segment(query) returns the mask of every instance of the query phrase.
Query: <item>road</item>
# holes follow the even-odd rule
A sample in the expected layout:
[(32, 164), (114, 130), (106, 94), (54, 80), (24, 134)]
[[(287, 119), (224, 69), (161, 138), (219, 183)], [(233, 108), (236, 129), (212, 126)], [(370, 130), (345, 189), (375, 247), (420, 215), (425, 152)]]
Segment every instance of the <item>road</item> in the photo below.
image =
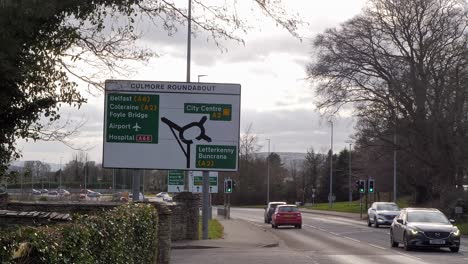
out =
[[(452, 253), (447, 249), (426, 249), (406, 252), (402, 247), (391, 249), (389, 239), (389, 227), (382, 227), (378, 228), (368, 227), (365, 221), (356, 220), (339, 217), (314, 214), (303, 213), (303, 229), (297, 229), (286, 227), (275, 229), (270, 228), (269, 231), (280, 240), (280, 247), (285, 247), (303, 257), (310, 259), (310, 263), (319, 264), (347, 264), (357, 263), (361, 264), (409, 263), (419, 264), (426, 263), (443, 264), (462, 263), (468, 263), (468, 247), (462, 244), (460, 253)], [(259, 227), (269, 227), (263, 221), (263, 209), (231, 208), (231, 218), (244, 220)]]

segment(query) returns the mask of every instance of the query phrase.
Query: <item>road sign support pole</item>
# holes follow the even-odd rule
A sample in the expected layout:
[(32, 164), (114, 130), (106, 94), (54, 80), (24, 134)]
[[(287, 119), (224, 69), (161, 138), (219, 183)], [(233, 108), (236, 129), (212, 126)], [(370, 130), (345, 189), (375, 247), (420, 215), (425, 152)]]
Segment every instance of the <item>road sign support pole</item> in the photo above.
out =
[(133, 202), (135, 202), (139, 200), (140, 184), (140, 174), (141, 170), (135, 170), (137, 169), (133, 170), (133, 184), (132, 189), (133, 199), (132, 197)]
[(203, 200), (202, 221), (202, 239), (204, 240), (208, 239), (208, 224), (209, 216), (208, 218), (209, 202), (209, 171), (203, 171)]

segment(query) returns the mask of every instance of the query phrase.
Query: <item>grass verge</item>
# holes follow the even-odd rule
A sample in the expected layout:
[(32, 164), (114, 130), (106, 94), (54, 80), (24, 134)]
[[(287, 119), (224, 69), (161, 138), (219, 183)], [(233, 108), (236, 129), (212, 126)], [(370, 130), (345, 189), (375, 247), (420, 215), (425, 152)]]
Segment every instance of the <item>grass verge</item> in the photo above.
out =
[[(209, 219), (208, 228), (208, 239), (219, 239), (223, 237), (223, 234), (224, 228), (220, 223), (218, 220), (214, 219), (210, 220)], [(199, 239), (202, 239), (202, 220), (200, 217), (199, 224)]]
[(459, 228), (462, 235), (468, 235), (468, 223), (455, 223), (454, 225), (458, 227)]

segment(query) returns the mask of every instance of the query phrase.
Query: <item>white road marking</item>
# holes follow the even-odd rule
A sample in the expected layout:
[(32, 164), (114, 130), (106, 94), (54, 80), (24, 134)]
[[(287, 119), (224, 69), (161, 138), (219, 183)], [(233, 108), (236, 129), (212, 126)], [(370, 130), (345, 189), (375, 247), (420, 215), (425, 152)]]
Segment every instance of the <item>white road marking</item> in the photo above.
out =
[(355, 242), (359, 242), (359, 243), (362, 241), (349, 237), (345, 236), (345, 238), (351, 240)]
[(327, 232), (327, 230), (320, 228), (317, 229), (324, 232)]
[(411, 255), (399, 252), (395, 252), (395, 253), (408, 257), (413, 258), (418, 260), (422, 260), (422, 259)]
[(369, 244), (370, 246), (384, 250), (386, 250), (386, 248), (376, 245), (372, 244)]
[(330, 232), (328, 233), (332, 234), (336, 236), (340, 236), (340, 235), (334, 232)]

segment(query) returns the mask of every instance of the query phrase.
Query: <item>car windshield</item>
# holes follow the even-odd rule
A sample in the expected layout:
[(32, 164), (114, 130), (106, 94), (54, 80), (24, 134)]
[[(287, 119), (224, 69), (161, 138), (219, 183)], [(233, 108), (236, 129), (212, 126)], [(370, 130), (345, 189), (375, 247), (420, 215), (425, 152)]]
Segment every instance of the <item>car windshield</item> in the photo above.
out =
[(397, 211), (401, 210), (399, 208), (399, 207), (394, 204), (379, 204), (376, 209), (379, 210)]
[(282, 206), (284, 207), (279, 207), (278, 211), (281, 212), (298, 212), (298, 208), (294, 206)]
[(270, 208), (271, 208), (275, 209), (278, 205), (282, 205), (282, 203), (276, 203), (274, 204), (270, 204)]
[(450, 223), (446, 217), (445, 216), (445, 215), (439, 212), (418, 211), (414, 211), (412, 212), (408, 212), (407, 217), (407, 221), (409, 222), (413, 222), (434, 223), (441, 223), (446, 224)]

